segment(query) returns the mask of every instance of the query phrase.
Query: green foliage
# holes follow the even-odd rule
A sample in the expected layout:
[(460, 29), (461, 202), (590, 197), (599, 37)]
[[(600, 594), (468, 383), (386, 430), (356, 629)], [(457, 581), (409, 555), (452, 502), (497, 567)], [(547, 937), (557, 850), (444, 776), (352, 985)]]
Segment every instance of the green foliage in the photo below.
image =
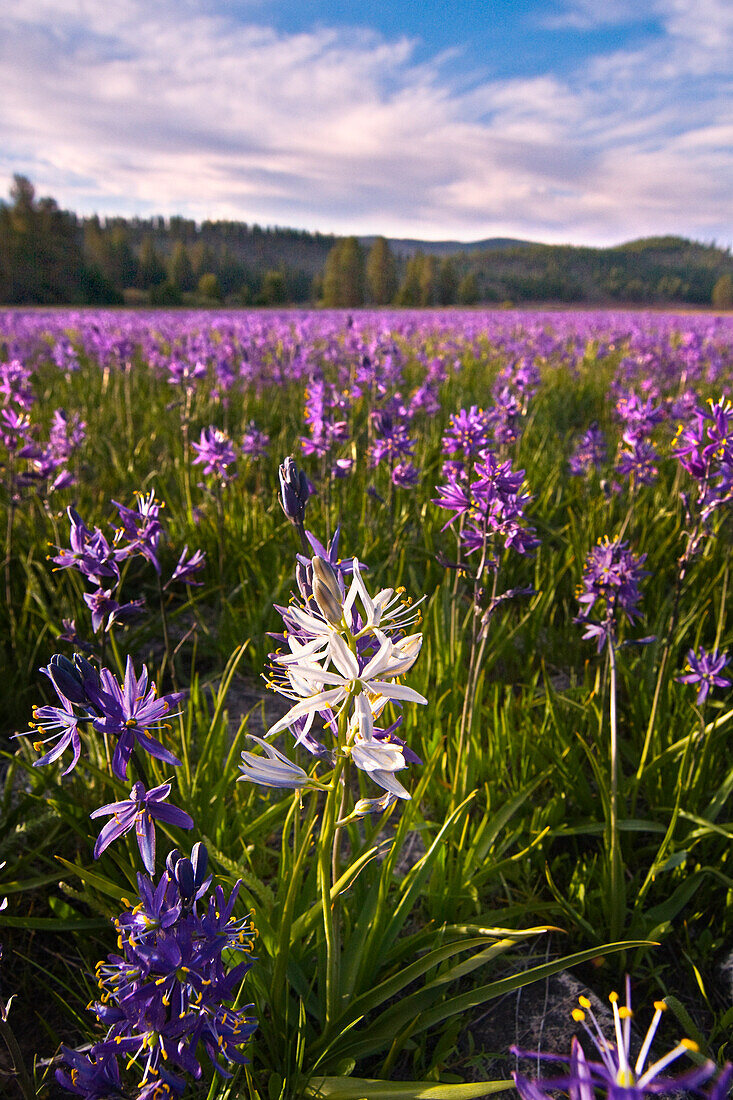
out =
[(729, 309), (733, 308), (733, 276), (729, 273), (725, 273), (718, 278), (713, 288), (711, 297), (712, 305), (718, 309)]
[(388, 243), (384, 237), (377, 237), (369, 251), (366, 263), (366, 278), (369, 301), (376, 305), (388, 305), (394, 300), (398, 284), (396, 262)]
[(257, 298), (258, 304), (269, 305), (279, 305), (285, 303), (288, 298), (286, 281), (283, 272), (279, 271), (271, 270), (266, 272), (263, 277), (261, 289)]
[(223, 297), (222, 290), (218, 278), (214, 272), (206, 272), (199, 277), (197, 285), (197, 292), (203, 298), (221, 302)]
[(467, 305), (475, 305), (479, 300), (479, 294), (477, 278), (474, 272), (469, 272), (461, 278), (457, 290), (457, 299), (460, 304)]
[(365, 264), (363, 251), (355, 237), (348, 237), (338, 242), (329, 253), (326, 262), (323, 279), (323, 304), (328, 307), (353, 308), (363, 305), (365, 300)]

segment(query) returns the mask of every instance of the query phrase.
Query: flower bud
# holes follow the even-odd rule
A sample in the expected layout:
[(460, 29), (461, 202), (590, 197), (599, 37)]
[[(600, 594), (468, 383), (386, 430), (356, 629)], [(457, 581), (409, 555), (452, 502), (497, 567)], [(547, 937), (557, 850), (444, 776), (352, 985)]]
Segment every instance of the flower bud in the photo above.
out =
[(342, 595), (336, 574), (332, 566), (324, 559), (317, 556), (312, 559), (313, 577), (313, 594), (317, 604), (323, 615), (331, 625), (338, 628), (342, 625), (343, 616)]
[(288, 456), (279, 468), (280, 494), (280, 502), (285, 514), (291, 522), (297, 525), (302, 525), (305, 517), (305, 507), (310, 494), (310, 488), (308, 480), (303, 471), (299, 470), (292, 456)]

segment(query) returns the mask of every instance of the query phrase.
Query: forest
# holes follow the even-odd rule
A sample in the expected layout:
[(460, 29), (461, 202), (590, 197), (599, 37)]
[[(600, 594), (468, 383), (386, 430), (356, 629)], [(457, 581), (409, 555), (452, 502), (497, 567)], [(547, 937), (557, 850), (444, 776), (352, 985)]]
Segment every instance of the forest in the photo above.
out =
[(360, 239), (233, 221), (195, 221), (180, 217), (83, 217), (62, 209), (52, 197), (38, 197), (31, 181), (16, 174), (7, 202), (0, 201), (0, 303), (11, 305), (42, 304), (219, 307), (306, 305), (343, 308), (393, 305), (407, 307), (544, 304), (611, 305), (681, 305), (733, 307), (733, 260), (729, 249), (672, 236), (647, 238), (606, 249), (502, 240), (455, 244), (456, 252), (440, 253), (434, 242), (390, 241), (381, 236)]

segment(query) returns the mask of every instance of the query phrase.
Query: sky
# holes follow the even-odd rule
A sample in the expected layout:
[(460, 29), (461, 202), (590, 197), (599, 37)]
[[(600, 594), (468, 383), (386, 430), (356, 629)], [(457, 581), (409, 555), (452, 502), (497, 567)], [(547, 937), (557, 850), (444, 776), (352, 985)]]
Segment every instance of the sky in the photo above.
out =
[(733, 2), (727, 0), (300, 0), (1, 0), (0, 10), (0, 196), (7, 194), (14, 172), (29, 176), (39, 192), (82, 214), (224, 218), (328, 232), (467, 241), (502, 236), (558, 243), (609, 245), (647, 235), (674, 234), (730, 246), (733, 242)]

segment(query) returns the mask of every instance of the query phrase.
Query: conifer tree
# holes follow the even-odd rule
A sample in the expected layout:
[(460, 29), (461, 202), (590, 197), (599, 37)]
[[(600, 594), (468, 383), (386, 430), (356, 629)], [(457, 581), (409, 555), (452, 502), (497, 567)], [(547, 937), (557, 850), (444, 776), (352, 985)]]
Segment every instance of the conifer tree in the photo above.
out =
[(344, 308), (352, 308), (364, 305), (365, 295), (365, 268), (363, 251), (356, 238), (352, 236), (339, 241), (329, 253), (325, 264), (323, 284), (323, 304), (329, 307)]
[(368, 254), (366, 265), (366, 276), (369, 302), (378, 305), (389, 305), (393, 300), (398, 288), (397, 272), (395, 259), (387, 241), (384, 237), (377, 237), (374, 242)]

